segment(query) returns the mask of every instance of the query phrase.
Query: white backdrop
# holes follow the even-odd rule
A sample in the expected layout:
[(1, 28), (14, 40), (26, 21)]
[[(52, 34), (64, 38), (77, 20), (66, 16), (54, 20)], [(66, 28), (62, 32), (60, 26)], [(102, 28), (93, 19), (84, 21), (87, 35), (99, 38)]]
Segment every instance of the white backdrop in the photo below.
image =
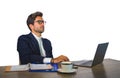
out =
[(120, 1), (118, 0), (1, 0), (0, 3), (0, 55), (0, 66), (5, 65), (15, 65), (19, 64), (18, 53), (16, 49), (17, 49), (17, 40), (20, 35), (29, 33), (30, 32), (28, 28), (27, 29), (26, 20), (28, 15), (36, 11), (40, 11), (44, 13), (44, 18), (47, 22), (46, 26), (44, 34), (43, 32), (43, 37), (45, 37), (51, 40), (53, 48), (53, 53), (55, 58), (56, 57), (62, 54), (68, 56), (71, 60), (92, 59), (96, 50), (97, 44), (100, 43), (105, 42), (109, 42), (109, 45), (105, 58), (110, 58), (120, 60), (119, 51), (120, 53), (120, 36), (119, 38), (120, 30), (119, 28), (120, 24)]

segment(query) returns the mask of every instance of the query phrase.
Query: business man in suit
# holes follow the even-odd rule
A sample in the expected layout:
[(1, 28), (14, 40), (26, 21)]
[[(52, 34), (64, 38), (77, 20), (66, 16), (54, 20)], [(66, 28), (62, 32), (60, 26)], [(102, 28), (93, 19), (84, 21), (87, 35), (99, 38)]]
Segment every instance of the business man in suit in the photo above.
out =
[(42, 19), (43, 14), (40, 12), (36, 12), (31, 14), (28, 16), (27, 22), (28, 28), (29, 28), (31, 32), (30, 33), (25, 35), (21, 35), (18, 39), (17, 48), (18, 52), (19, 52), (20, 64), (35, 63), (58, 63), (64, 61), (69, 61), (68, 57), (67, 57), (63, 55), (58, 56), (60, 57), (53, 58), (52, 50), (52, 46), (50, 41), (48, 39), (44, 38), (42, 38), (42, 34), (44, 31), (44, 26), (45, 22), (43, 18)]

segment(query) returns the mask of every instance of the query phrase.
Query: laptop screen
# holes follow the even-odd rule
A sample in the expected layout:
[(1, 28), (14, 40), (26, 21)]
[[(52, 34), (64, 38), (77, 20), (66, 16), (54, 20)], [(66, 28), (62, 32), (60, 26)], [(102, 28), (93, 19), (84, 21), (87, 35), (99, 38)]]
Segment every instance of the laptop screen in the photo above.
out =
[(105, 42), (107, 43), (102, 43), (98, 44), (98, 47), (97, 47), (95, 56), (93, 61), (92, 66), (99, 64), (103, 62), (106, 51), (108, 46), (109, 42)]

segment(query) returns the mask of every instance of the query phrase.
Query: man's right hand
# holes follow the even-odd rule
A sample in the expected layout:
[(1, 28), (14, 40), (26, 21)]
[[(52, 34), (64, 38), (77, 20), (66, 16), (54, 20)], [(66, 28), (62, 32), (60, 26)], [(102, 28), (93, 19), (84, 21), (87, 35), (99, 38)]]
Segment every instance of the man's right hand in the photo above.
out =
[(63, 55), (58, 56), (60, 57), (54, 58), (50, 61), (53, 63), (58, 63), (64, 61), (69, 61), (68, 57), (67, 57)]

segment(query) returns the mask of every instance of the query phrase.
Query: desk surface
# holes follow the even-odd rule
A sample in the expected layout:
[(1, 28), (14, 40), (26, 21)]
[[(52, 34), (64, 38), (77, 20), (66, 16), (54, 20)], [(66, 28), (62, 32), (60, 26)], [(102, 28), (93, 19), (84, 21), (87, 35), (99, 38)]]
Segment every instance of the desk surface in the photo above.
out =
[(78, 68), (76, 73), (72, 74), (65, 74), (54, 72), (5, 72), (4, 69), (5, 71), (5, 66), (1, 66), (0, 69), (0, 78), (120, 78), (120, 66), (119, 68), (120, 64), (120, 61), (109, 59), (105, 59), (102, 64), (100, 64), (92, 68), (80, 67)]

